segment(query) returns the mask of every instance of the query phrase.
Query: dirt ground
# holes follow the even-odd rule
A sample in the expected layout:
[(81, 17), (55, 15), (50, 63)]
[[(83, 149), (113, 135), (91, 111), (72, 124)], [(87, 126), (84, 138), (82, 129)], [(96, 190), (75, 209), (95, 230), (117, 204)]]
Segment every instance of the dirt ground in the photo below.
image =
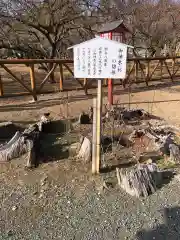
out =
[[(24, 159), (22, 158), (0, 166), (0, 239), (16, 239), (20, 240), (43, 239), (69, 239), (73, 239), (77, 240), (84, 239), (106, 239), (111, 240), (136, 239), (179, 239), (180, 227), (175, 230), (167, 230), (162, 215), (158, 210), (167, 208), (179, 213), (179, 207), (180, 201), (178, 197), (179, 187), (179, 183), (177, 179), (172, 181), (171, 185), (168, 185), (145, 201), (136, 200), (116, 188), (109, 192), (101, 193), (102, 178), (109, 178), (108, 174), (96, 178), (91, 176), (91, 166), (78, 163), (72, 159), (70, 160), (58, 160), (43, 164), (33, 171), (26, 171), (24, 168)], [(92, 106), (92, 98), (96, 96), (96, 91), (92, 90), (89, 97), (85, 96), (83, 91), (42, 95), (38, 96), (38, 102), (34, 103), (30, 102), (32, 100), (30, 96), (11, 98), (5, 98), (0, 100), (0, 122), (7, 121), (12, 121), (16, 123), (25, 125), (36, 122), (44, 112), (50, 112), (53, 119), (78, 116), (80, 112), (88, 110), (88, 107)], [(180, 87), (178, 82), (173, 84), (159, 83), (154, 84), (148, 88), (142, 85), (132, 86), (131, 95), (128, 94), (129, 89), (125, 90), (120, 87), (115, 87), (114, 92), (114, 103), (124, 104), (129, 107), (129, 101), (131, 108), (143, 108), (153, 114), (162, 118), (175, 125), (180, 126)], [(158, 231), (147, 234), (141, 229), (158, 229), (158, 225), (166, 229), (160, 236)], [(106, 91), (104, 88), (104, 103), (107, 103)], [(177, 235), (171, 235), (175, 231)], [(133, 105), (132, 102), (138, 102)]]
[[(80, 112), (88, 110), (88, 107), (92, 106), (92, 102), (93, 97), (96, 97), (96, 90), (89, 90), (90, 96), (86, 97), (83, 91), (76, 91), (48, 94), (43, 94), (38, 96), (38, 102), (34, 103), (31, 102), (32, 98), (31, 96), (18, 97), (8, 98), (4, 98), (0, 99), (0, 121), (14, 121), (18, 123), (22, 123), (27, 124), (31, 122), (37, 121), (43, 112), (50, 112), (52, 117), (55, 119), (58, 119), (64, 116), (65, 118), (68, 113), (68, 117), (72, 117), (77, 116)], [(141, 85), (133, 85), (129, 95), (129, 89), (124, 90), (122, 87), (115, 86), (114, 91), (114, 103), (122, 104), (128, 107), (130, 101), (130, 108), (143, 108), (153, 114), (163, 118), (168, 121), (174, 124), (179, 125), (180, 113), (179, 109), (180, 103), (180, 87), (179, 82), (169, 83), (161, 83), (157, 82), (148, 87)], [(107, 105), (107, 88), (103, 89), (104, 98), (103, 103)]]

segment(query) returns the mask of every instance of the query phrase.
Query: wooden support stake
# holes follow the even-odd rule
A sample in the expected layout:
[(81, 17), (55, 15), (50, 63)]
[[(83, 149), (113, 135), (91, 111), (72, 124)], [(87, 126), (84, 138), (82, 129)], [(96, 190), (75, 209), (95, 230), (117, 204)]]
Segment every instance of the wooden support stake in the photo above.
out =
[(0, 74), (0, 96), (3, 96), (4, 94), (3, 87), (2, 76)]
[[(176, 70), (175, 72), (175, 68), (173, 74), (172, 73), (173, 78), (179, 70), (180, 68), (180, 67), (179, 65), (176, 69)], [(176, 77), (177, 77), (177, 76), (176, 75)]]
[(57, 66), (57, 63), (55, 63), (52, 68), (48, 73), (40, 85), (40, 86), (38, 90), (38, 94), (40, 92), (45, 84), (48, 80), (50, 76), (55, 70)]
[(59, 84), (60, 91), (63, 91), (63, 85), (64, 77), (63, 72), (63, 68), (62, 64), (59, 64), (60, 72), (60, 86)]
[(173, 77), (173, 73), (172, 75), (167, 64), (166, 60), (164, 60), (164, 63), (166, 68), (168, 72), (172, 82), (174, 81)]
[(96, 114), (97, 100), (95, 97), (93, 100), (93, 130), (92, 145), (92, 174), (96, 174), (97, 170), (96, 172), (96, 144), (97, 146), (96, 142), (97, 138), (96, 140)]
[(160, 63), (160, 61), (158, 61), (158, 62), (153, 69), (149, 77), (149, 79), (150, 81), (154, 73), (158, 67)]
[[(72, 74), (73, 77), (74, 75), (74, 73), (73, 72), (67, 64), (63, 63), (64, 67)], [(83, 89), (85, 89), (83, 84), (82, 81), (76, 78), (76, 79)]]
[(33, 63), (30, 67), (30, 75), (31, 85), (33, 97), (34, 101), (37, 101), (36, 89), (35, 76), (34, 69), (34, 65)]
[(98, 80), (97, 98), (97, 115), (96, 132), (96, 142), (97, 140), (96, 145), (96, 173), (98, 174), (100, 170), (101, 160), (101, 123), (102, 107), (102, 80)]
[(5, 71), (9, 73), (9, 76), (10, 74), (12, 78), (16, 81), (20, 83), (28, 92), (32, 94), (32, 92), (30, 88), (24, 84), (24, 82), (20, 79), (7, 67), (3, 64), (1, 64), (1, 67), (4, 68)]

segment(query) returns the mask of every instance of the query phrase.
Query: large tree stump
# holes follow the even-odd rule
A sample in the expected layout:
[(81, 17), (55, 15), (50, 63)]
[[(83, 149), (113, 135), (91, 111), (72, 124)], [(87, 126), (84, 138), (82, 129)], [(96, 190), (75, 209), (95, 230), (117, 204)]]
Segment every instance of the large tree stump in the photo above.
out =
[(128, 193), (133, 196), (140, 197), (146, 197), (150, 194), (155, 192), (157, 188), (161, 181), (161, 172), (160, 172), (155, 164), (151, 164), (143, 165), (144, 164), (136, 166), (132, 169), (120, 169), (116, 168), (117, 177), (119, 186), (125, 190)]
[(16, 132), (16, 133), (10, 141), (6, 144), (0, 147), (0, 162), (6, 162), (14, 158), (16, 158), (24, 154), (27, 150), (26, 151), (26, 146), (23, 138), (21, 133), (20, 132)]
[(40, 144), (40, 139), (43, 127), (43, 125), (49, 123), (48, 118), (44, 115), (41, 119), (37, 124), (30, 125), (29, 128), (25, 129), (25, 131), (21, 133), (20, 132), (16, 132), (14, 136), (9, 142), (5, 144), (0, 147), (0, 162), (7, 162), (11, 160), (12, 159), (17, 158), (21, 156), (26, 153), (28, 153), (27, 158), (27, 162), (26, 166), (28, 167), (32, 167), (37, 165), (38, 164), (38, 160)]

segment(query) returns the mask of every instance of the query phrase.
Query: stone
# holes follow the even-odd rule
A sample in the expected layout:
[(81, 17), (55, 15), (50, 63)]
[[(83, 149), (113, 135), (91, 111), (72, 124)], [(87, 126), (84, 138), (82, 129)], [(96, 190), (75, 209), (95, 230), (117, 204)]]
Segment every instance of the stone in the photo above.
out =
[(34, 191), (33, 194), (33, 195), (37, 195), (38, 193), (38, 191)]
[(17, 206), (13, 206), (12, 209), (12, 211), (16, 211), (17, 210)]
[(13, 235), (13, 233), (10, 229), (7, 233), (8, 237), (12, 237)]

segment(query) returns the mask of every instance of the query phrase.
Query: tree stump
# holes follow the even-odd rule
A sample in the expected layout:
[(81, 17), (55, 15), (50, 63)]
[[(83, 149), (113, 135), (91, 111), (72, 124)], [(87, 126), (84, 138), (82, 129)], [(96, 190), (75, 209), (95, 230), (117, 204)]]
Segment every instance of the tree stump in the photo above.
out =
[(92, 145), (90, 140), (86, 137), (84, 137), (84, 138), (81, 145), (79, 152), (77, 156), (78, 157), (76, 158), (83, 159), (84, 162), (87, 163), (91, 161), (92, 151)]
[(21, 133), (20, 132), (16, 132), (16, 133), (10, 141), (6, 144), (1, 146), (0, 149), (0, 162), (7, 162), (12, 159), (15, 158), (16, 158), (24, 154), (27, 150), (26, 151), (26, 146), (23, 138)]
[(12, 139), (7, 143), (1, 146), (0, 147), (0, 162), (7, 162), (11, 160), (12, 159), (17, 158), (21, 156), (26, 153), (28, 153), (26, 167), (33, 167), (37, 165), (38, 161), (39, 152), (40, 146), (40, 139), (43, 127), (42, 128), (43, 125), (48, 123), (48, 120), (45, 115), (37, 124), (30, 125), (29, 128), (25, 129), (24, 132), (20, 133), (21, 132), (16, 132), (16, 133)]
[(152, 193), (154, 193), (156, 190), (161, 181), (161, 173), (158, 168), (155, 164), (149, 164), (145, 165), (141, 164), (131, 169), (120, 169), (116, 168), (116, 172), (119, 186), (125, 190), (128, 193), (133, 196), (140, 197), (146, 197)]

